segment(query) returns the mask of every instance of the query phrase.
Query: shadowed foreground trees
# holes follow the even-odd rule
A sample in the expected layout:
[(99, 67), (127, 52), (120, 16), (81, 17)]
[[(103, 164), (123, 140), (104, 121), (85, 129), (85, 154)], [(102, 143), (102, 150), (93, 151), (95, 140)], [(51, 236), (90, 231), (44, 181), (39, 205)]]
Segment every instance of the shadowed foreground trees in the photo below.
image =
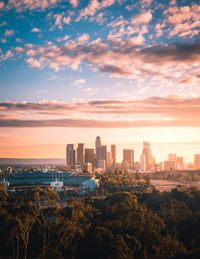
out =
[[(25, 197), (14, 195), (9, 196), (3, 192), (0, 192), (0, 258), (50, 258), (54, 259), (69, 258), (120, 258), (118, 259), (129, 258), (199, 258), (199, 254), (200, 235), (198, 229), (200, 229), (200, 213), (198, 209), (199, 198), (199, 191), (195, 190), (185, 190), (177, 189), (170, 193), (163, 194), (157, 193), (138, 195), (138, 197), (129, 192), (114, 193), (99, 201), (94, 201), (90, 198), (77, 200), (69, 200), (65, 207), (61, 207), (57, 201), (59, 198), (55, 192), (48, 188), (43, 192), (36, 188), (34, 195), (28, 195)], [(188, 197), (187, 203), (184, 202), (185, 197)], [(151, 203), (153, 199), (156, 203)]]

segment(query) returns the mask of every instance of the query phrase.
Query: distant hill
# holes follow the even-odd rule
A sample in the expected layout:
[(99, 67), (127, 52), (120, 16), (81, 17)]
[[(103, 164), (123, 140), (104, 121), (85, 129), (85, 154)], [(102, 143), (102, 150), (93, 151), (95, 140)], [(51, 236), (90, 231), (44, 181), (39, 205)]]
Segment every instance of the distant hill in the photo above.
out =
[(65, 159), (57, 158), (23, 158), (0, 158), (0, 165), (60, 165), (65, 164)]

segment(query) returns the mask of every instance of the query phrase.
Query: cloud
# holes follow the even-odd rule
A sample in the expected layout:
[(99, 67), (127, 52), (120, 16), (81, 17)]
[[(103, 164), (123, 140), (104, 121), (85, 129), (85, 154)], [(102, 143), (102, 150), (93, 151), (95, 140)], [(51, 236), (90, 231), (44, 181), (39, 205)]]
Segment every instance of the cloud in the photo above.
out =
[(152, 20), (152, 16), (151, 12), (143, 12), (145, 13), (141, 13), (132, 17), (132, 23), (135, 24), (147, 24)]
[(77, 8), (78, 6), (78, 0), (69, 0), (71, 4), (74, 8)]
[(99, 67), (100, 71), (104, 72), (109, 73), (113, 76), (120, 78), (121, 77), (130, 77), (134, 74), (133, 73), (131, 70), (129, 71), (118, 65), (113, 65), (107, 64), (109, 65), (100, 65)]
[(62, 13), (60, 14), (55, 14), (54, 17), (55, 21), (55, 25), (61, 30), (63, 26), (63, 24), (65, 24), (69, 25), (71, 21), (71, 14), (65, 15), (67, 14)]
[(14, 34), (14, 30), (9, 30), (7, 29), (4, 34), (6, 36), (12, 36)]
[(62, 14), (56, 14), (55, 16), (54, 14), (55, 21), (55, 25), (58, 26), (59, 29), (62, 29), (62, 24), (63, 20), (62, 22), (63, 16)]
[(149, 8), (153, 2), (153, 0), (140, 0), (140, 3), (143, 8), (149, 7), (147, 8)]
[(81, 43), (86, 43), (89, 39), (90, 38), (88, 34), (86, 33), (83, 34), (77, 38), (77, 41)]
[(41, 62), (37, 60), (32, 58), (28, 58), (27, 60), (26, 58), (26, 61), (31, 67), (36, 68), (41, 68), (42, 66)]
[(9, 8), (13, 8), (17, 10), (19, 12), (21, 12), (28, 9), (29, 10), (43, 10), (47, 8), (50, 8), (56, 5), (60, 0), (26, 0), (8, 0), (8, 2), (6, 6)]
[(36, 28), (34, 28), (30, 31), (37, 33), (42, 31), (40, 29), (35, 27)]
[(95, 0), (90, 0), (89, 4), (84, 8), (86, 9), (81, 10), (80, 14), (78, 18), (79, 21), (82, 18), (86, 18), (86, 17), (95, 15), (96, 13), (102, 9), (112, 6), (115, 2), (117, 0), (101, 0), (103, 1)]
[[(192, 74), (197, 66), (200, 64), (200, 43), (198, 42), (187, 44), (155, 45), (149, 46), (142, 45), (145, 38), (141, 35), (133, 37), (127, 41), (121, 39), (109, 38), (105, 40), (100, 39), (89, 41), (89, 37), (87, 34), (83, 34), (75, 40), (70, 40), (62, 45), (54, 45), (52, 44), (41, 47), (33, 46), (26, 46), (27, 49), (26, 54), (28, 59), (33, 58), (27, 62), (32, 66), (40, 68), (47, 66), (56, 71), (66, 67), (76, 70), (78, 69), (81, 63), (85, 63), (92, 69), (96, 71), (106, 72), (115, 77), (120, 77), (129, 78), (134, 77), (139, 78), (144, 77), (152, 80), (163, 79), (173, 82), (178, 81), (183, 77), (185, 73)], [(37, 60), (38, 64), (33, 66), (34, 60)], [(177, 73), (171, 73), (176, 70)]]
[(73, 84), (78, 86), (81, 85), (82, 85), (86, 83), (85, 79), (82, 78), (80, 79), (75, 80)]
[(145, 40), (143, 36), (142, 35), (138, 35), (138, 36), (133, 37), (128, 40), (128, 43), (131, 45), (139, 45), (139, 46), (144, 43), (144, 39)]
[(170, 28), (169, 37), (180, 36), (178, 37), (186, 38), (193, 37), (199, 34), (200, 20), (199, 21), (200, 13), (200, 5), (192, 5), (190, 6), (184, 6), (180, 7), (176, 6), (171, 7), (164, 11), (165, 20), (164, 25), (167, 26), (167, 24)]
[[(173, 127), (175, 126), (200, 127), (200, 97), (196, 98), (186, 98), (175, 96), (169, 96), (167, 97), (153, 97), (141, 100), (120, 101), (112, 100), (96, 100), (92, 101), (71, 103), (72, 102), (61, 102), (44, 100), (38, 103), (24, 102), (8, 102), (0, 103), (0, 110), (2, 115), (0, 121), (0, 126), (3, 127), (106, 127), (149, 127), (153, 126), (160, 127), (166, 126)], [(92, 89), (88, 88), (87, 93), (92, 92)], [(25, 114), (26, 116), (26, 120), (24, 120)]]
[(68, 17), (64, 17), (63, 19), (63, 23), (66, 24), (68, 24), (69, 25), (71, 21), (71, 17), (69, 15)]
[(12, 56), (13, 58), (13, 54), (10, 50), (5, 53), (6, 54), (0, 55), (0, 60), (5, 61), (11, 58)]
[(0, 121), (0, 127), (34, 127), (40, 128), (43, 127), (59, 127), (82, 128), (122, 128), (145, 127), (175, 127), (179, 126), (183, 127), (187, 126), (192, 127), (198, 127), (200, 126), (200, 122), (198, 121), (186, 120), (179, 120), (170, 122), (168, 121), (150, 121), (146, 120), (130, 121), (116, 121), (94, 120), (86, 120), (78, 119), (80, 120), (64, 119), (60, 119), (55, 120), (26, 120), (28, 121), (22, 120), (4, 120)]
[(0, 10), (4, 8), (5, 5), (4, 2), (0, 2)]

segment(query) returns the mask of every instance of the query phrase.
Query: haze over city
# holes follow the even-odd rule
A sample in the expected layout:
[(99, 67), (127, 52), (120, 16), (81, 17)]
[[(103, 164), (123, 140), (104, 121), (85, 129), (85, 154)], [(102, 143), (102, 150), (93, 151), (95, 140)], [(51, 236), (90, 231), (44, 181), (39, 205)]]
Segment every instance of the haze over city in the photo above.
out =
[(89, 146), (93, 146), (96, 135), (101, 135), (104, 144), (116, 143), (118, 151), (117, 161), (122, 161), (122, 148), (134, 148), (136, 159), (139, 160), (142, 148), (142, 142), (146, 140), (151, 143), (153, 152), (157, 161), (163, 161), (169, 153), (175, 153), (184, 157), (186, 161), (193, 161), (194, 155), (200, 153), (200, 109), (199, 70), (200, 60), (199, 27), (200, 6), (197, 1), (157, 1), (147, 0), (137, 1), (115, 0), (101, 0), (80, 1), (76, 0), (8, 1), (0, 0), (0, 32), (1, 36), (0, 45), (0, 68), (1, 72), (0, 93), (0, 157), (31, 158), (65, 158), (65, 147), (67, 143), (75, 143), (84, 142)]

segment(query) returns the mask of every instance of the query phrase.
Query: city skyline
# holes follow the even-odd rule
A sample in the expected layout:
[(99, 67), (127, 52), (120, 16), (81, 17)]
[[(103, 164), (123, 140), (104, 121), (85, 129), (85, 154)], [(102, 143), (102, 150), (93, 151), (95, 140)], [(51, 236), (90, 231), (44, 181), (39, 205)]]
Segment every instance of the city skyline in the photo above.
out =
[(1, 75), (0, 90), (0, 157), (39, 157), (43, 158), (64, 157), (65, 144), (70, 143), (85, 143), (91, 147), (96, 136), (101, 135), (105, 143), (118, 145), (117, 153), (122, 157), (119, 146), (123, 146), (128, 149), (135, 145), (139, 151), (134, 154), (138, 161), (141, 153), (141, 143), (146, 140), (154, 145), (154, 155), (161, 161), (171, 152), (183, 155), (186, 161), (193, 161), (193, 154), (200, 153), (200, 81), (199, 73), (200, 57), (199, 27), (200, 7), (197, 1), (187, 0), (183, 1), (169, 0), (140, 0), (43, 0), (39, 1), (23, 0), (0, 0), (0, 71)]
[(154, 155), (151, 147), (151, 143), (143, 140), (143, 148), (138, 160), (136, 159), (135, 154), (135, 150), (132, 145), (130, 149), (122, 147), (122, 156), (121, 160), (116, 158), (119, 158), (118, 149), (116, 144), (111, 144), (110, 146), (106, 144), (101, 140), (101, 136), (97, 136), (93, 145), (93, 148), (86, 147), (85, 143), (67, 144), (66, 149), (66, 164), (68, 168), (76, 168), (78, 165), (82, 168), (87, 165), (90, 165), (91, 168), (95, 169), (101, 168), (104, 172), (108, 169), (112, 169), (119, 168), (128, 169), (136, 171), (155, 171), (165, 170), (169, 171), (174, 170), (200, 170), (200, 154), (193, 154), (193, 161), (187, 162), (181, 154), (173, 153), (168, 153), (167, 157), (161, 161), (158, 161)]

